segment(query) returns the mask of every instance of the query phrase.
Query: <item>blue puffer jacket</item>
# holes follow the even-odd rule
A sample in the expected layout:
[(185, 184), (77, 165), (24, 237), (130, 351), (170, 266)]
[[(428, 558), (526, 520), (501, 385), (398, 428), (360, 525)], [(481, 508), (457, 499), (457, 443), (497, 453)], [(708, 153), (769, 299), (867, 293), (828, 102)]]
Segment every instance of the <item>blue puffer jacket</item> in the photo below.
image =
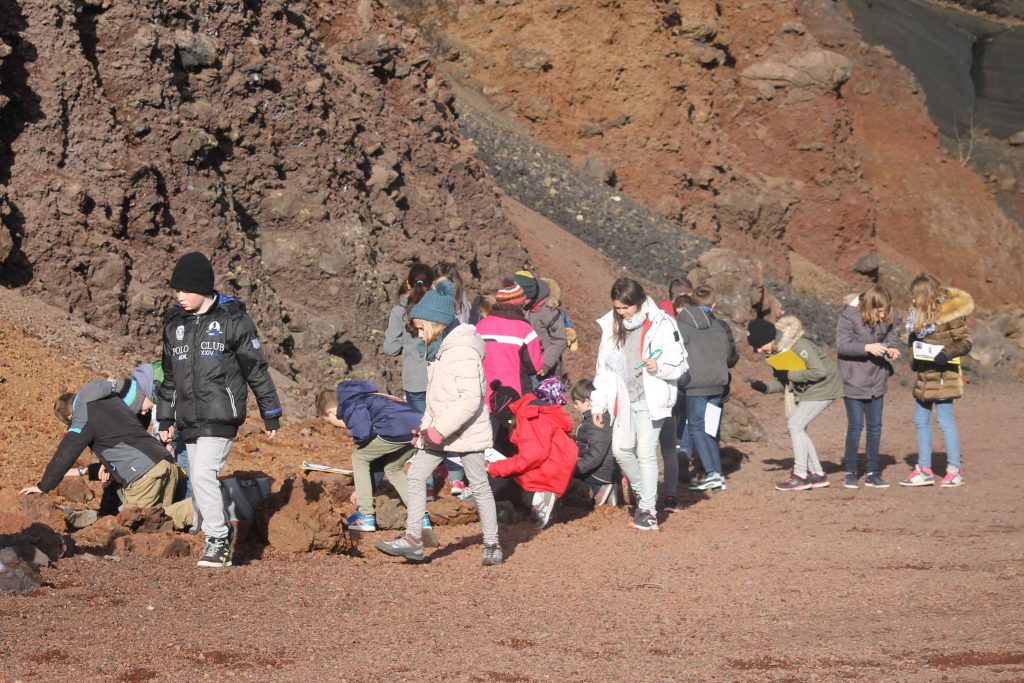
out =
[(413, 429), (418, 428), (422, 419), (422, 413), (404, 400), (378, 392), (377, 387), (371, 382), (348, 380), (340, 383), (336, 391), (338, 406), (336, 416), (345, 422), (354, 441), (361, 447), (366, 445), (375, 437), (380, 437), (387, 441), (398, 443), (411, 441)]

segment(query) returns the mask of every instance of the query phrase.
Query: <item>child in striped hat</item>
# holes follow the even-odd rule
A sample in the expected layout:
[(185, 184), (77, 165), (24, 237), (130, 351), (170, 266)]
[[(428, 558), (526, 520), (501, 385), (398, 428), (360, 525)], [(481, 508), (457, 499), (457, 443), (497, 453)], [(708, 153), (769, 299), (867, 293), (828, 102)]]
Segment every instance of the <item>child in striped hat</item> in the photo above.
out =
[(542, 351), (538, 335), (526, 318), (523, 308), (527, 298), (522, 287), (513, 278), (504, 278), (495, 296), (496, 302), (491, 308), (490, 313), (477, 324), (477, 331), (485, 342), (486, 352), (483, 363), (487, 384), (486, 402), (490, 400), (490, 395), (496, 382), (515, 390), (521, 395), (532, 391), (531, 377), (537, 374), (543, 363)]

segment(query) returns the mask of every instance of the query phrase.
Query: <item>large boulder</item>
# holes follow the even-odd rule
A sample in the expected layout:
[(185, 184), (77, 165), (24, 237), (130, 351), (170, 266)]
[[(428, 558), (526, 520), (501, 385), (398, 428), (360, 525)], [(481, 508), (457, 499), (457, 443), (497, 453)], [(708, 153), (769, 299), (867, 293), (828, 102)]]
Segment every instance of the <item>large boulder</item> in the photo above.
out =
[(473, 523), (479, 519), (475, 502), (447, 496), (427, 504), (427, 510), (431, 520), (434, 524), (447, 526)]
[(694, 286), (709, 285), (714, 289), (717, 303), (716, 312), (718, 317), (741, 327), (755, 317), (769, 315), (776, 317), (781, 311), (781, 305), (765, 288), (763, 265), (758, 261), (749, 259), (730, 249), (714, 248), (701, 255), (697, 267), (688, 273), (688, 278)]
[(804, 88), (811, 88), (815, 87), (838, 92), (841, 86), (849, 80), (852, 74), (852, 63), (846, 56), (826, 50), (812, 50), (798, 55), (788, 60), (766, 60), (752, 65), (740, 72), (741, 77), (755, 85), (761, 82), (780, 87), (790, 86)]
[[(115, 539), (113, 545), (113, 554), (131, 554), (143, 557), (163, 559), (181, 557), (190, 557), (192, 553), (192, 546), (190, 542), (190, 537), (169, 532), (162, 533), (141, 533), (122, 536)], [(199, 537), (194, 537), (197, 541)]]
[(272, 547), (283, 551), (296, 553), (321, 550), (331, 552), (345, 552), (353, 549), (353, 544), (343, 524), (344, 512), (341, 506), (346, 501), (351, 490), (341, 486), (328, 486), (307, 480), (303, 477), (286, 479), (281, 489), (257, 506), (257, 514), (265, 537)]

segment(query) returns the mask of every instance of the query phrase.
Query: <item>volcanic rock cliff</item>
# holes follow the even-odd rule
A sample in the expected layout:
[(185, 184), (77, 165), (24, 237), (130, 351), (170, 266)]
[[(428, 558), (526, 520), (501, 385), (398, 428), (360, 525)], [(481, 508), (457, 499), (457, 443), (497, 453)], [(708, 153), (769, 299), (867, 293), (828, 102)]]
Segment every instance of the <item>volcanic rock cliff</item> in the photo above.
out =
[(435, 74), (426, 45), (380, 3), (369, 0), (321, 2), (187, 0), (120, 2), (105, 0), (0, 0), (0, 197), (2, 278), (91, 322), (136, 340), (143, 355), (158, 353), (160, 312), (171, 301), (167, 283), (175, 258), (190, 250), (211, 253), (220, 288), (244, 300), (268, 342), (273, 367), (308, 384), (343, 375), (355, 366), (362, 375), (390, 380), (393, 368), (378, 354), (387, 313), (410, 261), (451, 259), (466, 267), (466, 277), (495, 279), (521, 265), (522, 254), (501, 214), (495, 190), (479, 163), (461, 146), (448, 91)]
[(425, 29), (446, 74), (489, 99), (494, 106), (532, 131), (541, 142), (688, 230), (763, 260), (770, 275), (829, 298), (860, 285), (864, 271), (898, 285), (923, 268), (976, 292), (982, 306), (1017, 302), (1024, 293), (1022, 230), (998, 206), (990, 186), (960, 158), (943, 149), (916, 79), (884, 48), (864, 43), (844, 3), (833, 0), (663, 0), (645, 3), (520, 0), (493, 2), (392, 0), (402, 15)]

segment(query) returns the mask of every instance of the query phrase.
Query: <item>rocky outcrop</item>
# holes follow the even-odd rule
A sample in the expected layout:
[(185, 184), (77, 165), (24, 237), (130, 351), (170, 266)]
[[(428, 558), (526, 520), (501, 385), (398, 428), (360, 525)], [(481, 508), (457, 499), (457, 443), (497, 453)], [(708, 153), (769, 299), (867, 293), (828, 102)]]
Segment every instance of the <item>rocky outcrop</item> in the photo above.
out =
[(262, 333), (273, 367), (309, 386), (347, 374), (354, 367), (388, 387), (394, 368), (379, 353), (380, 333), (399, 283), (412, 260), (455, 260), (468, 278), (495, 280), (521, 263), (482, 168), (460, 141), (448, 93), (415, 31), (399, 25), (383, 5), (366, 1), (221, 3), (213, 0), (144, 3), (8, 0), (0, 3), (0, 92), (7, 100), (0, 126), (0, 212), (7, 230), (0, 232), (0, 253), (8, 251), (1, 278), (115, 332), (132, 335), (139, 349), (151, 354), (159, 334), (160, 312), (169, 301), (168, 277), (175, 258), (192, 249), (212, 254), (220, 288), (243, 299)]

